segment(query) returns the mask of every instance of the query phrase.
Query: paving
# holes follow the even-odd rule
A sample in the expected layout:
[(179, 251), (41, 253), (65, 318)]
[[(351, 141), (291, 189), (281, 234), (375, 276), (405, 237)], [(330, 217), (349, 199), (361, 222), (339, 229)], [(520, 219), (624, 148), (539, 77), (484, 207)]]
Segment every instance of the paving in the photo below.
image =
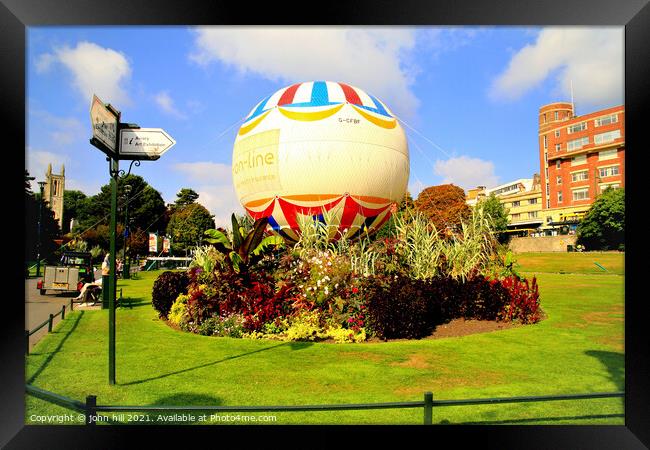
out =
[[(66, 315), (69, 311), (70, 299), (76, 296), (77, 292), (72, 292), (68, 294), (61, 294), (53, 293), (42, 295), (36, 287), (38, 278), (30, 278), (25, 280), (25, 330), (32, 330), (49, 318), (49, 314), (55, 314), (61, 311), (63, 305), (66, 305)], [(47, 325), (29, 337), (29, 345), (30, 351), (39, 340), (48, 333), (48, 327)], [(53, 319), (53, 329), (61, 320), (61, 314)], [(74, 307), (77, 308), (77, 303)]]

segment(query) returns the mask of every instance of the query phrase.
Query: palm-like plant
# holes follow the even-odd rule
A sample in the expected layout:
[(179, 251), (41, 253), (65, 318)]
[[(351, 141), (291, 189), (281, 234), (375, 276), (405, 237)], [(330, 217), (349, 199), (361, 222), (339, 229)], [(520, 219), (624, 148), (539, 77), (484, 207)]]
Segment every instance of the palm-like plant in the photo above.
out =
[(220, 252), (227, 256), (226, 262), (231, 269), (238, 273), (247, 271), (250, 265), (261, 259), (268, 250), (272, 248), (276, 248), (284, 246), (284, 240), (278, 236), (270, 236), (264, 237), (264, 232), (268, 223), (268, 218), (257, 219), (253, 224), (252, 229), (246, 233), (245, 229), (241, 226), (234, 213), (232, 216), (232, 241), (224, 231), (215, 229), (206, 230), (204, 241), (211, 244)]

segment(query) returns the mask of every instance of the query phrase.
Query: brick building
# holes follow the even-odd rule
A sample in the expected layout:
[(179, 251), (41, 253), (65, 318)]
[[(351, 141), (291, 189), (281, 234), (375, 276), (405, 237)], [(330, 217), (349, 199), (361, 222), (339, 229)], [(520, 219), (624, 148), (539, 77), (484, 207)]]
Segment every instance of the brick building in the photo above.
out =
[(624, 187), (625, 131), (624, 122), (625, 111), (622, 105), (601, 110), (580, 116), (575, 116), (573, 105), (567, 102), (557, 102), (540, 107), (539, 115), (539, 148), (543, 226), (545, 231), (575, 230), (576, 225), (602, 191), (608, 187), (617, 188)]

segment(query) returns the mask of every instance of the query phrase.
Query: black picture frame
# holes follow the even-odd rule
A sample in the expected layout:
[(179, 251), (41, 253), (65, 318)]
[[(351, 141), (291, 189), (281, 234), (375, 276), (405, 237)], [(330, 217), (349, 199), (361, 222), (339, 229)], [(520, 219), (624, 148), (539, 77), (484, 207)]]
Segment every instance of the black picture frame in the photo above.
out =
[[(621, 2), (606, 0), (511, 0), (493, 1), (469, 0), (441, 0), (427, 3), (423, 0), (334, 2), (317, 4), (290, 2), (245, 3), (187, 0), (183, 2), (118, 0), (91, 3), (83, 0), (3, 0), (0, 10), (2, 78), (2, 120), (6, 155), (19, 153), (19, 148), (25, 148), (25, 70), (26, 28), (31, 26), (66, 25), (206, 25), (257, 24), (297, 25), (307, 24), (336, 25), (581, 25), (589, 26), (612, 25), (625, 27), (625, 96), (626, 120), (626, 190), (627, 202), (625, 302), (625, 426), (507, 426), (319, 427), (192, 426), (182, 427), (137, 427), (24, 426), (25, 367), (24, 350), (23, 265), (9, 260), (4, 273), (10, 272), (11, 288), (5, 291), (3, 313), (2, 363), (0, 444), (10, 448), (124, 448), (135, 442), (148, 447), (176, 442), (185, 447), (203, 445), (215, 446), (236, 445), (245, 448), (261, 445), (283, 447), (368, 446), (368, 440), (398, 438), (397, 445), (413, 445), (423, 438), (423, 445), (482, 448), (569, 449), (634, 449), (650, 447), (650, 413), (647, 315), (643, 312), (648, 293), (643, 292), (643, 245), (641, 187), (642, 158), (650, 89), (650, 7), (647, 0), (628, 0)], [(10, 211), (24, 211), (21, 191), (22, 171), (5, 165), (6, 185), (16, 190), (16, 195), (5, 194), (6, 199), (16, 202), (15, 208), (5, 207)], [(5, 241), (17, 240), (22, 231), (21, 216), (15, 219), (6, 218)], [(15, 259), (15, 252), (7, 251), (4, 256)], [(13, 158), (5, 158), (5, 164), (12, 164)], [(234, 437), (239, 444), (227, 444)]]

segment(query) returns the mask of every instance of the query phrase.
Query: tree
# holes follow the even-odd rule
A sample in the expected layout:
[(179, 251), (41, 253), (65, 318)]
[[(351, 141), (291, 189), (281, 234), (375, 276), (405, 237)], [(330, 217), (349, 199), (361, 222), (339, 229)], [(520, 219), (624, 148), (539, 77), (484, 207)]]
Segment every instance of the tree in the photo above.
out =
[(508, 221), (508, 213), (509, 211), (493, 192), (489, 196), (481, 200), (480, 201), (484, 209), (483, 210), (486, 215), (489, 216), (495, 231), (498, 233), (500, 238), (502, 238), (504, 233), (507, 229)]
[(584, 218), (577, 228), (578, 244), (584, 245), (587, 250), (601, 250), (624, 249), (625, 213), (625, 194), (624, 189), (617, 189), (607, 188), (591, 206)]
[[(124, 188), (127, 184), (131, 186), (131, 191), (128, 196), (129, 200), (129, 209), (130, 227), (132, 232), (136, 229), (155, 232), (164, 233), (167, 225), (165, 214), (167, 210), (165, 203), (160, 193), (148, 184), (142, 177), (131, 174), (118, 180), (118, 222), (123, 221), (127, 195)], [(73, 231), (80, 231), (95, 227), (99, 224), (108, 224), (110, 218), (111, 184), (102, 185), (99, 193), (87, 199), (79, 211), (79, 223)]]
[(29, 184), (29, 174), (25, 170), (25, 191), (24, 195), (25, 207), (25, 220), (24, 224), (25, 232), (25, 260), (35, 260), (38, 252), (39, 233), (38, 228), (39, 216), (39, 212), (42, 214), (41, 219), (41, 244), (40, 253), (42, 258), (52, 261), (56, 259), (55, 251), (58, 249), (58, 245), (53, 241), (61, 235), (58, 223), (54, 217), (54, 213), (49, 207), (47, 203), (42, 201), (40, 194), (36, 195), (32, 193)]
[(80, 213), (86, 206), (88, 197), (83, 192), (76, 190), (65, 190), (63, 198), (63, 210), (62, 233), (70, 233), (70, 225), (71, 219), (78, 219)]
[(448, 230), (455, 231), (459, 229), (461, 222), (469, 219), (471, 211), (466, 203), (465, 194), (463, 189), (452, 184), (446, 184), (426, 188), (420, 193), (414, 203), (415, 209), (426, 215), (430, 221), (438, 230), (443, 231)]
[(184, 206), (175, 206), (167, 227), (167, 233), (171, 238), (175, 250), (186, 250), (191, 247), (201, 243), (205, 231), (211, 229), (215, 228), (214, 216), (203, 206), (198, 203), (191, 203)]
[(183, 188), (176, 194), (177, 198), (175, 202), (175, 206), (186, 206), (195, 203), (199, 196), (200, 195), (190, 188)]

